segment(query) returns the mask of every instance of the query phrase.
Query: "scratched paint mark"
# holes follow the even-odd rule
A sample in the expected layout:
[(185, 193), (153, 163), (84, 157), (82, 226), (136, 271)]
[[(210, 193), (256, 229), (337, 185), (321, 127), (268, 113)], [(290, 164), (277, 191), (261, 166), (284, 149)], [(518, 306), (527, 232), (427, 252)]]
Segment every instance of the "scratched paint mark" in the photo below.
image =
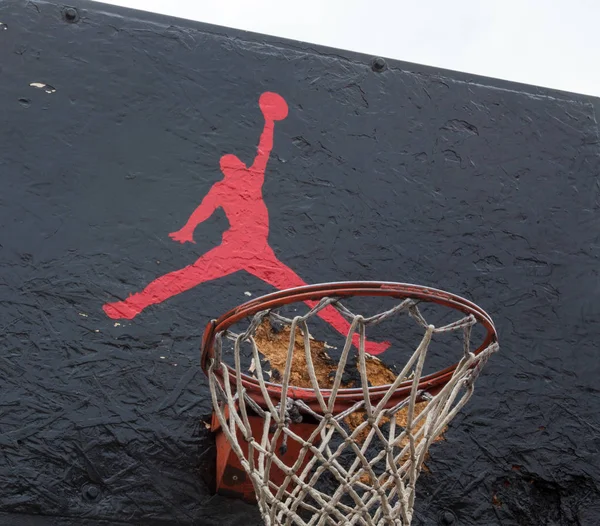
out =
[(56, 88), (55, 88), (49, 84), (45, 83), (37, 82), (33, 82), (28, 85), (37, 89), (41, 89), (50, 94), (56, 92)]

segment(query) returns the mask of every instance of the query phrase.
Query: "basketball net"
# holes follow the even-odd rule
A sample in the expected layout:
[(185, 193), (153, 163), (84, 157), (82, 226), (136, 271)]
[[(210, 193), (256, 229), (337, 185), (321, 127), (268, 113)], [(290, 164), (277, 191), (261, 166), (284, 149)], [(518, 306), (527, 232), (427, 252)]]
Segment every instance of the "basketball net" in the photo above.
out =
[[(259, 508), (266, 525), (411, 525), (415, 499), (415, 486), (429, 448), (472, 395), (475, 381), (489, 356), (499, 348), (495, 335), (474, 353), (470, 347), (471, 329), (478, 321), (478, 316), (471, 313), (445, 326), (435, 327), (427, 322), (417, 307), (421, 299), (405, 298), (391, 309), (370, 317), (352, 313), (335, 297), (325, 297), (304, 315), (286, 319), (267, 308), (252, 315), (247, 330), (237, 334), (225, 329), (214, 333), (213, 353), (206, 366), (215, 414), (226, 437), (253, 484)], [(375, 388), (369, 384), (367, 372), (366, 328), (400, 314), (410, 316), (424, 331), (421, 341), (391, 385)], [(329, 306), (336, 308), (349, 322), (350, 326), (331, 387), (326, 389), (319, 385), (315, 371), (308, 322), (321, 310)], [(285, 370), (281, 372), (280, 385), (265, 381), (261, 355), (255, 339), (256, 330), (268, 316), (290, 327), (290, 339)], [(427, 382), (423, 370), (430, 344), (436, 335), (451, 331), (462, 332), (461, 360), (439, 381)], [(298, 351), (296, 336), (302, 339), (311, 389), (300, 389), (290, 385), (293, 354)], [(344, 389), (342, 378), (350, 357), (356, 352), (360, 383), (357, 389)], [(251, 389), (242, 367), (242, 344), (251, 346), (255, 370)], [(223, 362), (224, 339), (233, 340), (233, 367)], [(312, 432), (299, 435), (296, 428), (303, 419), (313, 422)], [(262, 429), (257, 433), (251, 426), (252, 417), (262, 419)], [(352, 429), (346, 423), (353, 414), (360, 415), (359, 424)], [(291, 455), (287, 449), (292, 442), (298, 454)], [(353, 347), (354, 335), (358, 333), (358, 352)], [(275, 469), (281, 474), (277, 482), (272, 481)]]

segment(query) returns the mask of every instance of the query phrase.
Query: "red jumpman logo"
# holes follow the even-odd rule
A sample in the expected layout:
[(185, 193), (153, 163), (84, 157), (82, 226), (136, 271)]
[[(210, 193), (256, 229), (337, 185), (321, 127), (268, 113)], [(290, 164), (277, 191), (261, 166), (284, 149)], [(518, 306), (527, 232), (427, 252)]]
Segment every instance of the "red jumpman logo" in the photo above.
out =
[[(207, 252), (191, 265), (164, 275), (156, 279), (140, 292), (130, 295), (126, 300), (105, 304), (102, 309), (112, 319), (132, 319), (148, 306), (160, 303), (173, 296), (193, 288), (202, 283), (244, 270), (280, 290), (306, 284), (297, 274), (278, 259), (268, 243), (269, 225), (268, 211), (261, 195), (266, 166), (273, 146), (274, 123), (287, 117), (288, 107), (284, 99), (278, 94), (267, 92), (260, 95), (259, 104), (265, 120), (264, 128), (260, 138), (257, 154), (252, 166), (248, 167), (235, 155), (227, 154), (220, 159), (220, 166), (224, 178), (213, 186), (182, 228), (170, 234), (171, 239), (181, 243), (194, 243), (193, 235), (196, 226), (209, 218), (218, 207), (223, 209), (231, 227), (223, 234), (221, 244)], [(349, 324), (332, 306), (320, 311), (319, 316), (343, 335), (347, 334)], [(380, 354), (389, 346), (388, 342), (379, 343), (367, 342), (366, 349), (371, 355)], [(306, 301), (311, 308), (317, 302)], [(358, 344), (358, 335), (353, 342)]]

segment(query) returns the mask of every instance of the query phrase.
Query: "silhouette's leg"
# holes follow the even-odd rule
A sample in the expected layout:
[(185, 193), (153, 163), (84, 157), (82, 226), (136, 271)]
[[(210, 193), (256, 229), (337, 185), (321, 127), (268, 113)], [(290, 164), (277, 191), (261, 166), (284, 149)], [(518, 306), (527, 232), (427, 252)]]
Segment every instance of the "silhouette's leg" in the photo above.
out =
[[(262, 257), (267, 258), (264, 264), (244, 268), (246, 271), (254, 275), (260, 279), (270, 284), (279, 290), (306, 285), (304, 281), (292, 270), (276, 258), (274, 252), (270, 258), (265, 252)], [(329, 306), (319, 312), (318, 316), (331, 325), (333, 328), (344, 336), (348, 335), (348, 330), (350, 325), (346, 319), (334, 308)], [(366, 341), (365, 346), (366, 352), (372, 355), (378, 355), (385, 351), (389, 346), (389, 342), (374, 342)], [(356, 333), (353, 338), (354, 345), (358, 347), (359, 341), (359, 337)], [(305, 301), (311, 308), (319, 303), (315, 301)]]
[(126, 300), (105, 304), (102, 309), (111, 319), (132, 319), (148, 306), (160, 303), (175, 295), (188, 290), (202, 283), (216, 279), (241, 270), (240, 262), (231, 258), (231, 247), (226, 251), (220, 246), (211, 250), (202, 256), (193, 264), (182, 269), (168, 273), (156, 279), (140, 292), (130, 295)]

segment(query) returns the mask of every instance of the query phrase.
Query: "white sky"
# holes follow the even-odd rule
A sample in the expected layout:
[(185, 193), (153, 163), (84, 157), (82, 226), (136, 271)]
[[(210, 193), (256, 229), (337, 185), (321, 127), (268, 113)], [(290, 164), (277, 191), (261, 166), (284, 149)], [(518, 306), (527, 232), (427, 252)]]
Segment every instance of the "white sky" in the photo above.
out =
[(104, 0), (108, 3), (313, 43), (476, 74), (591, 95), (600, 96), (600, 0), (285, 0)]

